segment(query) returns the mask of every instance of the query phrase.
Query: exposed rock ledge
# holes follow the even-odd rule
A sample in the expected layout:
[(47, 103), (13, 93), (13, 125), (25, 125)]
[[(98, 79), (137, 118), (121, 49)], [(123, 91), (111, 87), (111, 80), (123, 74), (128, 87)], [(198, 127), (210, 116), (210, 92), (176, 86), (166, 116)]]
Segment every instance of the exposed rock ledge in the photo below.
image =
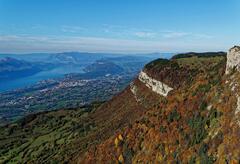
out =
[(229, 74), (233, 68), (234, 68), (239, 71), (240, 71), (240, 48), (239, 46), (235, 46), (229, 50), (227, 56), (226, 74)]
[(161, 95), (166, 97), (171, 90), (172, 90), (174, 89), (165, 84), (147, 75), (145, 72), (141, 71), (138, 77), (138, 79), (154, 92)]
[[(234, 69), (238, 71), (240, 71), (240, 48), (239, 46), (235, 46), (229, 50), (227, 55), (227, 59), (226, 72), (224, 73), (229, 74)], [(231, 89), (231, 93), (232, 91), (234, 96), (235, 95), (237, 99), (237, 102), (235, 112), (235, 119), (240, 128), (240, 120), (239, 116), (240, 112), (240, 97), (239, 88), (240, 86), (239, 79), (233, 75), (230, 77), (230, 81), (231, 81), (229, 85)], [(228, 83), (228, 81), (225, 82)]]
[(140, 100), (137, 95), (137, 90), (138, 92), (137, 86), (135, 86), (134, 82), (131, 82), (130, 85), (130, 89), (132, 93), (133, 94), (136, 101), (139, 102), (140, 102)]

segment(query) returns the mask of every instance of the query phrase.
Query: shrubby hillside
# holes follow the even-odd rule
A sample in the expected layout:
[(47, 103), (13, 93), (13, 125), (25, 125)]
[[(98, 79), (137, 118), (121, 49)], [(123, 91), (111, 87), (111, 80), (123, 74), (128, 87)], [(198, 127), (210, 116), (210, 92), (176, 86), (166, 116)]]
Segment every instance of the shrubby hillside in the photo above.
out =
[[(235, 62), (232, 65), (232, 58), (236, 59), (240, 59), (239, 47), (234, 47), (229, 52), (226, 59), (226, 54), (222, 53), (186, 54), (182, 54), (175, 56), (170, 60), (160, 59), (154, 61), (146, 65), (143, 72), (148, 75), (144, 82), (141, 78), (136, 79), (132, 84), (132, 95), (136, 98), (136, 102), (141, 106), (147, 108), (142, 116), (134, 122), (124, 128), (117, 131), (114, 135), (104, 142), (91, 149), (83, 156), (80, 155), (77, 162), (82, 163), (104, 163), (108, 161), (123, 163), (146, 163), (150, 161), (156, 163), (238, 163), (240, 155), (239, 142), (240, 137), (239, 110), (239, 74), (238, 69), (239, 63)], [(165, 85), (172, 89), (167, 93)], [(230, 69), (229, 73), (226, 73), (226, 69)]]

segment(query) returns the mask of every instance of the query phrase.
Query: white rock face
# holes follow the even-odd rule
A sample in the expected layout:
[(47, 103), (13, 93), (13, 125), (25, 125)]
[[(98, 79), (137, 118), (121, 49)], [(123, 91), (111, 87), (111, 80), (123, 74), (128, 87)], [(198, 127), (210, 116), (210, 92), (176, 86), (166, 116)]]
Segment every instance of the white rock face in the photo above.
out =
[[(225, 83), (229, 85), (230, 88), (232, 93), (236, 96), (237, 100), (234, 119), (236, 120), (236, 122), (240, 128), (240, 116), (239, 118), (240, 110), (240, 95), (239, 91), (240, 83), (238, 79), (237, 81), (237, 77), (234, 74), (228, 78), (230, 79), (228, 81), (227, 79)], [(226, 72), (224, 73), (228, 74), (231, 73), (232, 70), (235, 69), (238, 71), (240, 71), (240, 47), (238, 46), (234, 46), (234, 47), (230, 49), (227, 55), (227, 59)]]
[(131, 84), (130, 82), (130, 89), (132, 93), (133, 94), (136, 101), (139, 102), (140, 102), (140, 100), (137, 95), (138, 87), (137, 89), (137, 85), (136, 87), (133, 81)]
[(234, 67), (239, 71), (240, 71), (240, 48), (239, 46), (235, 46), (229, 50), (227, 56), (226, 74), (229, 74)]
[(240, 112), (240, 97), (238, 95), (237, 100), (237, 107), (235, 111), (235, 115), (239, 114)]
[(171, 90), (172, 90), (174, 89), (165, 84), (160, 81), (157, 80), (147, 75), (145, 72), (141, 71), (138, 77), (138, 79), (154, 92), (161, 95), (166, 97)]
[(237, 97), (237, 106), (235, 112), (235, 117), (237, 121), (238, 126), (240, 127), (240, 120), (239, 116), (240, 112), (240, 98), (238, 95)]

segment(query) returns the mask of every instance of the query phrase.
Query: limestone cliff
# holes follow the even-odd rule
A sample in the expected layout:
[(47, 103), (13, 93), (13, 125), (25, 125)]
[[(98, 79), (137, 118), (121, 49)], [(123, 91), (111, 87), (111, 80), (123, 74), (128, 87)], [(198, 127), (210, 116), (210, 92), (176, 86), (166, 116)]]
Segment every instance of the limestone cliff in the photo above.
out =
[(165, 84), (160, 81), (157, 80), (149, 76), (145, 72), (141, 71), (138, 77), (138, 79), (154, 92), (163, 96), (167, 96), (170, 91), (174, 89)]
[(226, 70), (226, 74), (229, 74), (233, 69), (240, 70), (240, 48), (239, 46), (235, 46), (229, 50), (227, 56), (227, 63)]
[[(228, 75), (226, 79), (226, 83), (231, 91), (232, 95), (236, 98), (236, 101), (235, 106), (236, 106), (234, 114), (233, 120), (240, 128), (240, 47), (238, 46), (234, 46), (234, 47), (230, 49), (227, 55), (227, 61), (226, 72), (224, 72)], [(229, 75), (230, 74), (232, 75)]]

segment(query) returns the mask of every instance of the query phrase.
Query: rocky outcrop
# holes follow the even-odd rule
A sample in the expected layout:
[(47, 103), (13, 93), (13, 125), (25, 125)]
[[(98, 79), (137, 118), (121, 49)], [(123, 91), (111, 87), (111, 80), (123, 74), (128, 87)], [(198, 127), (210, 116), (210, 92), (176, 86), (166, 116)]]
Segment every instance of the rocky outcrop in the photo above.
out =
[(137, 87), (134, 83), (135, 82), (131, 82), (130, 85), (130, 89), (132, 93), (133, 94), (136, 101), (139, 102), (140, 102), (140, 100), (137, 95), (138, 88)]
[[(240, 47), (238, 46), (234, 46), (234, 47), (230, 49), (227, 55), (226, 73), (226, 74), (230, 74), (232, 71), (237, 70), (235, 71), (240, 71)], [(226, 83), (229, 83), (229, 86), (231, 91), (233, 95), (235, 95), (237, 100), (235, 112), (235, 120), (236, 120), (238, 125), (240, 126), (240, 121), (239, 117), (240, 109), (240, 95), (239, 91), (240, 89), (239, 80), (239, 76), (235, 74), (232, 74), (229, 78), (229, 82), (227, 79)]]
[(240, 47), (238, 46), (234, 46), (234, 47), (230, 49), (227, 55), (227, 61), (226, 70), (226, 74), (228, 74), (232, 71), (231, 70), (235, 69), (239, 71), (240, 69)]
[(138, 77), (138, 79), (154, 92), (161, 95), (166, 97), (171, 90), (172, 90), (174, 89), (165, 84), (160, 81), (157, 80), (147, 75), (145, 72), (141, 71)]
[(240, 120), (238, 116), (239, 116), (240, 110), (240, 98), (238, 95), (237, 100), (237, 106), (235, 112), (235, 114), (238, 126), (240, 127)]

